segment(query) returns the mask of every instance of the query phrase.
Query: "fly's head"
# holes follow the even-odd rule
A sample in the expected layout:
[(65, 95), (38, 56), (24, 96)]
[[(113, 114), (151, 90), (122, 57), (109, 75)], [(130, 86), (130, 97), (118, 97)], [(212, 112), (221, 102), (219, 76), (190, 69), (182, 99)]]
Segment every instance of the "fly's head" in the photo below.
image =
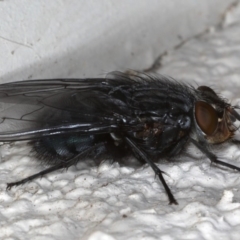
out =
[(195, 122), (198, 128), (209, 143), (220, 143), (225, 141), (231, 138), (234, 134), (237, 128), (234, 124), (236, 120), (240, 121), (240, 115), (235, 111), (234, 107), (229, 104), (219, 97), (211, 88), (204, 86), (200, 86), (197, 90), (196, 94), (198, 95), (197, 100), (195, 103), (194, 112)]

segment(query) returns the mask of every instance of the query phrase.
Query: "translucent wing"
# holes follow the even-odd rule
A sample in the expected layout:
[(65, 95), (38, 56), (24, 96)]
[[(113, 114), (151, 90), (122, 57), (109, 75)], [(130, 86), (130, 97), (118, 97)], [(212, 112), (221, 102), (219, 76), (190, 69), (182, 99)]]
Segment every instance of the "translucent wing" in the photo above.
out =
[[(85, 133), (106, 133), (113, 132), (117, 130), (142, 131), (144, 128), (144, 119), (150, 118), (154, 121), (160, 122), (164, 124), (163, 118), (167, 115), (176, 115), (189, 112), (193, 101), (189, 92), (189, 88), (176, 83), (164, 77), (156, 78), (144, 75), (129, 75), (117, 72), (104, 78), (100, 79), (65, 79), (43, 80), (34, 80), (10, 83), (0, 85), (0, 141), (9, 141), (24, 140), (59, 134), (76, 132)], [(185, 87), (185, 91), (181, 90)]]
[[(37, 138), (49, 135), (74, 132), (108, 132), (115, 128), (117, 119), (112, 113), (110, 99), (107, 94), (111, 88), (104, 79), (87, 79), (83, 80), (71, 79), (66, 80), (40, 80), (16, 82), (0, 85), (0, 141), (13, 141)], [(112, 103), (116, 109), (116, 103)], [(111, 107), (107, 106), (108, 101)]]

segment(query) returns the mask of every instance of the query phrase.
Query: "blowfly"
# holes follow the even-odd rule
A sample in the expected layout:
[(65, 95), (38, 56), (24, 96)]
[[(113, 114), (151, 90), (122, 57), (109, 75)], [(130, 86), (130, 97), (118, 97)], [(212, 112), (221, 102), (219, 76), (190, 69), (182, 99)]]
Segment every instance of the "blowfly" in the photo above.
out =
[(239, 167), (230, 164), (219, 160), (217, 156), (211, 152), (209, 146), (213, 144), (222, 143), (232, 138), (237, 128), (233, 123), (240, 120), (240, 115), (236, 112), (237, 106), (232, 106), (219, 96), (210, 88), (206, 86), (201, 86), (196, 89), (191, 86), (178, 82), (171, 78), (160, 75), (150, 75), (143, 73), (133, 73), (129, 74), (117, 72), (113, 72), (104, 78), (84, 79), (67, 79), (33, 80), (9, 83), (0, 85), (0, 142), (7, 142), (28, 140), (39, 159), (49, 166), (44, 170), (19, 181), (7, 183), (7, 190), (59, 169), (67, 168), (81, 161), (86, 161), (87, 158), (100, 159), (107, 155), (114, 159), (123, 158), (130, 154), (140, 161), (148, 164), (161, 181), (169, 200), (169, 204), (178, 204), (164, 178), (164, 173), (155, 163), (163, 158), (170, 159), (175, 156), (179, 155), (186, 146), (191, 143), (210, 159), (212, 163), (240, 171)]

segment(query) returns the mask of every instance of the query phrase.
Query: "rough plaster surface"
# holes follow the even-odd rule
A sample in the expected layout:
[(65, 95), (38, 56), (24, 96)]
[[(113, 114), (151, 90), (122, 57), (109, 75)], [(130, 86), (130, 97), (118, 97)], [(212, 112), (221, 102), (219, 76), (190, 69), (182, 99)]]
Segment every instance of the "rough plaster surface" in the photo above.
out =
[[(15, 188), (10, 191), (5, 191), (6, 183), (29, 175), (44, 169), (34, 159), (28, 146), (23, 143), (4, 144), (1, 148), (0, 177), (0, 239), (86, 239), (90, 240), (135, 239), (161, 239), (165, 240), (176, 239), (239, 239), (240, 223), (240, 174), (236, 172), (211, 166), (208, 160), (192, 146), (188, 147), (188, 152), (172, 162), (161, 161), (158, 166), (169, 175), (166, 179), (179, 203), (179, 206), (169, 206), (163, 188), (149, 167), (145, 165), (139, 168), (122, 166), (105, 162), (98, 166), (94, 166), (92, 162), (86, 163), (79, 163), (76, 167), (72, 167), (67, 171), (59, 171), (20, 187)], [(202, 84), (212, 86), (223, 96), (231, 100), (233, 104), (240, 103), (239, 93), (240, 81), (240, 7), (235, 7), (227, 17), (222, 28), (214, 29), (207, 33), (188, 41), (177, 49), (168, 52), (161, 62), (162, 66), (157, 72), (169, 75), (197, 86)], [(238, 146), (227, 143), (212, 149), (222, 159), (240, 166), (240, 151)]]

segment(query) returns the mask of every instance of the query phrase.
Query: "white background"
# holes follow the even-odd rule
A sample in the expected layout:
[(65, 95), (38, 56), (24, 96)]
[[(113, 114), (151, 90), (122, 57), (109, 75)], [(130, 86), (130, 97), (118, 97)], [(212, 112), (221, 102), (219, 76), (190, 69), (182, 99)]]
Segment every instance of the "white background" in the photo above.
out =
[[(240, 71), (240, 6), (230, 4), (234, 1), (221, 0), (189, 1), (100, 1), (48, 1), (6, 1), (0, 1), (0, 77), (2, 82), (26, 79), (62, 77), (90, 77), (101, 76), (111, 70), (131, 68), (141, 70), (150, 67), (163, 52), (168, 51), (161, 61), (162, 66), (157, 72), (169, 75), (179, 80), (189, 82), (195, 86), (202, 84), (214, 87), (218, 93), (227, 98), (234, 104), (239, 103)], [(105, 162), (98, 166), (94, 166), (90, 163), (80, 163), (67, 171), (59, 171), (20, 187), (14, 188), (10, 191), (5, 192), (6, 182), (17, 180), (44, 169), (35, 160), (26, 143), (4, 144), (1, 148), (0, 177), (0, 239), (156, 239), (239, 239), (240, 223), (240, 195), (239, 191), (240, 175), (236, 172), (211, 166), (208, 160), (192, 146), (178, 159), (169, 163), (164, 160), (159, 163), (160, 168), (170, 175), (165, 177), (179, 203), (177, 206), (169, 206), (163, 189), (150, 167), (145, 166), (138, 168), (121, 166)], [(238, 146), (229, 143), (212, 148), (221, 159), (240, 166), (240, 153)]]

